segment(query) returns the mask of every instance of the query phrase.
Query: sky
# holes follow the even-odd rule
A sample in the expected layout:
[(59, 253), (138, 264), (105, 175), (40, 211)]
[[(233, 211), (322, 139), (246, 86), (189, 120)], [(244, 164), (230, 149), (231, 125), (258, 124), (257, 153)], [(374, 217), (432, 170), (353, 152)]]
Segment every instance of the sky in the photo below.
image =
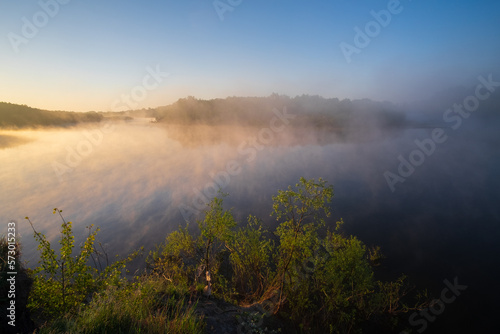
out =
[(464, 1), (398, 0), (374, 1), (334, 0), (327, 1), (241, 0), (126, 1), (68, 0), (0, 0), (0, 101), (22, 104), (44, 109), (82, 111), (112, 111), (147, 108), (170, 104), (186, 96), (208, 99), (232, 96), (266, 96), (275, 93), (293, 96), (305, 94), (354, 99), (366, 98), (399, 102), (409, 102), (429, 97), (449, 87), (473, 85), (479, 75), (484, 76), (499, 70), (500, 42), (498, 38), (500, 5), (499, 1)]

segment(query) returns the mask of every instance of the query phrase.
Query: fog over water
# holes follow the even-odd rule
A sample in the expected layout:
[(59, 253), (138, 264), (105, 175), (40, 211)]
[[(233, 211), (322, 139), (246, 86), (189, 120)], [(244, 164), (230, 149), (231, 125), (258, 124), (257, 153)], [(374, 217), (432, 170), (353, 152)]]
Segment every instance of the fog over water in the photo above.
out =
[[(344, 218), (346, 232), (354, 234), (370, 246), (380, 245), (386, 257), (378, 273), (390, 279), (406, 272), (412, 282), (436, 294), (443, 288), (443, 280), (457, 278), (469, 288), (460, 298), (464, 300), (440, 318), (435, 328), (447, 323), (445, 319), (475, 308), (494, 310), (499, 296), (494, 289), (499, 272), (498, 245), (500, 216), (499, 199), (500, 141), (498, 132), (499, 118), (483, 118), (473, 114), (455, 131), (442, 122), (436, 126), (383, 130), (374, 128), (353, 130), (345, 137), (305, 131), (287, 125), (266, 129), (255, 127), (170, 127), (144, 119), (127, 122), (61, 129), (1, 131), (3, 147), (0, 151), (1, 221), (17, 220), (23, 246), (23, 259), (34, 267), (38, 258), (32, 232), (24, 217), (28, 215), (39, 231), (55, 239), (61, 222), (51, 211), (56, 207), (62, 209), (65, 218), (73, 222), (78, 243), (85, 235), (85, 225), (94, 224), (102, 228), (97, 238), (105, 243), (109, 254), (124, 255), (143, 245), (148, 250), (165, 239), (168, 233), (189, 221), (193, 224), (203, 196), (213, 194), (217, 180), (229, 195), (225, 203), (243, 225), (249, 213), (258, 215), (270, 229), (277, 224), (270, 215), (273, 195), (298, 181), (299, 177), (314, 178), (322, 177), (334, 186), (333, 214), (327, 223), (333, 227), (337, 219)], [(429, 139), (437, 126), (448, 138), (436, 147), (404, 182), (396, 183), (392, 192), (384, 173), (388, 171), (397, 175), (400, 155), (407, 159), (416, 147), (415, 140)], [(491, 321), (485, 312), (477, 315), (477, 322)]]

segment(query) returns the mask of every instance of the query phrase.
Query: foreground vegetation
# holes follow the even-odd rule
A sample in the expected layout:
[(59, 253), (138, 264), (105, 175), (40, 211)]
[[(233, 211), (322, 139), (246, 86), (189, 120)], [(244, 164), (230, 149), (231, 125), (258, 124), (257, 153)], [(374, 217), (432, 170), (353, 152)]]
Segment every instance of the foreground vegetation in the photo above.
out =
[(189, 292), (181, 286), (178, 286), (167, 281), (151, 277), (142, 277), (133, 282), (120, 287), (114, 286), (108, 287), (101, 292), (94, 295), (91, 302), (78, 308), (78, 312), (74, 315), (68, 314), (42, 326), (39, 333), (157, 333), (177, 333), (182, 334), (203, 333), (204, 325), (201, 319), (194, 312), (196, 304), (189, 304)]
[[(146, 260), (147, 271), (128, 282), (122, 275), (126, 264), (139, 254), (139, 250), (123, 260), (104, 264), (106, 257), (95, 238), (98, 230), (89, 229), (89, 233), (77, 256), (73, 255), (74, 245), (71, 222), (66, 222), (60, 210), (53, 209), (62, 219), (59, 256), (44, 235), (33, 229), (41, 254), (40, 266), (29, 273), (33, 281), (28, 307), (38, 323), (39, 333), (202, 333), (206, 330), (216, 332), (217, 328), (206, 328), (202, 312), (197, 312), (198, 301), (208, 298), (228, 302), (235, 305), (258, 306), (262, 311), (261, 317), (274, 317), (287, 327), (287, 332), (308, 333), (328, 333), (389, 332), (399, 329), (398, 315), (423, 307), (426, 300), (417, 296), (411, 307), (404, 303), (408, 290), (404, 275), (391, 283), (375, 280), (373, 269), (381, 259), (378, 248), (368, 248), (354, 236), (347, 236), (342, 233), (343, 221), (337, 222), (335, 229), (325, 229), (325, 220), (330, 216), (329, 203), (333, 196), (333, 188), (323, 180), (308, 180), (301, 178), (294, 188), (279, 191), (273, 199), (273, 214), (279, 224), (274, 234), (266, 231), (257, 217), (249, 216), (247, 226), (238, 226), (231, 212), (223, 207), (224, 193), (213, 199), (195, 229), (186, 226), (168, 235), (165, 242), (150, 253)], [(237, 316), (246, 333), (278, 332), (266, 329), (261, 323), (241, 312)]]

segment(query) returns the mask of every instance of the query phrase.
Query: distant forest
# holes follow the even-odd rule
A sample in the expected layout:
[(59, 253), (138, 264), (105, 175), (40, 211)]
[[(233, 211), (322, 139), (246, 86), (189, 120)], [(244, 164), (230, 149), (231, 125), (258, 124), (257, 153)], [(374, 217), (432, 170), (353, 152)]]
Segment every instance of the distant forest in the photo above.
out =
[(340, 100), (336, 98), (327, 99), (319, 96), (302, 95), (293, 98), (276, 94), (266, 97), (229, 97), (225, 99), (202, 100), (191, 97), (183, 98), (170, 105), (149, 110), (148, 114), (159, 122), (175, 125), (233, 125), (256, 126), (266, 125), (272, 116), (272, 110), (277, 109), (281, 111), (286, 107), (287, 113), (297, 116), (293, 123), (302, 125), (309, 125), (314, 127), (338, 129), (350, 126), (374, 125), (391, 127), (405, 124), (405, 114), (390, 102), (376, 102), (368, 99), (358, 100)]
[(209, 126), (222, 125), (261, 126), (268, 124), (275, 109), (282, 112), (286, 107), (286, 113), (296, 116), (294, 124), (318, 128), (336, 130), (354, 126), (359, 127), (370, 126), (397, 127), (406, 124), (405, 114), (393, 104), (388, 102), (376, 102), (368, 99), (358, 100), (340, 100), (336, 98), (327, 99), (319, 96), (302, 95), (293, 98), (276, 94), (266, 97), (230, 97), (223, 99), (202, 100), (192, 97), (182, 98), (170, 105), (154, 108), (116, 112), (76, 112), (43, 110), (23, 105), (0, 102), (0, 128), (21, 128), (53, 126), (66, 126), (75, 125), (82, 122), (99, 122), (104, 119), (113, 120), (129, 120), (133, 117), (148, 117), (155, 118), (157, 122), (172, 125), (205, 125)]
[(103, 119), (103, 115), (94, 111), (84, 113), (61, 111), (51, 111), (34, 108), (24, 105), (20, 105), (2, 102), (0, 102), (0, 128), (27, 128), (51, 126), (62, 126), (75, 125), (81, 122), (99, 122)]

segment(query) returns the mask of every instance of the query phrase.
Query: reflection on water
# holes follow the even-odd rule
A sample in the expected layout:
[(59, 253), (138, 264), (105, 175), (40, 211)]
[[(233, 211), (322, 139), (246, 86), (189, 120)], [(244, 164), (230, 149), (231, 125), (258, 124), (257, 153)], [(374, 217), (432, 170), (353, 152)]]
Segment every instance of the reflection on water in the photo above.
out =
[(21, 136), (17, 135), (14, 131), (1, 131), (0, 134), (0, 150), (2, 149), (11, 148), (28, 143), (32, 140), (28, 137), (26, 136)]
[(18, 233), (22, 235), (24, 259), (32, 266), (36, 264), (36, 250), (30, 229), (23, 218), (28, 215), (39, 230), (51, 237), (56, 237), (60, 222), (51, 212), (54, 207), (62, 208), (65, 217), (74, 222), (74, 230), (81, 240), (86, 226), (92, 223), (101, 227), (100, 239), (106, 243), (110, 254), (125, 254), (142, 245), (150, 249), (165, 238), (166, 234), (185, 223), (180, 207), (194, 207), (193, 200), (205, 191), (205, 186), (216, 182), (217, 175), (226, 170), (228, 162), (236, 161), (240, 171), (223, 182), (225, 192), (231, 194), (226, 203), (242, 223), (249, 212), (260, 216), (269, 227), (275, 224), (270, 216), (272, 197), (277, 191), (297, 182), (299, 177), (314, 178), (323, 177), (334, 185), (333, 215), (330, 225), (342, 216), (346, 222), (347, 232), (354, 233), (370, 245), (381, 245), (386, 256), (386, 274), (405, 272), (416, 279), (441, 289), (441, 279), (457, 276), (471, 286), (478, 281), (475, 258), (488, 259), (491, 268), (495, 268), (492, 248), (500, 235), (498, 225), (500, 218), (498, 206), (500, 183), (498, 172), (500, 165), (499, 141), (495, 125), (482, 125), (483, 132), (470, 122), (446, 141), (392, 194), (383, 175), (386, 170), (396, 171), (398, 164), (397, 156), (407, 155), (415, 148), (414, 139), (429, 138), (430, 129), (411, 129), (381, 134), (374, 140), (340, 140), (338, 136), (304, 131), (300, 134), (292, 127), (262, 141), (258, 141), (260, 128), (167, 128), (163, 125), (137, 121), (106, 128), (97, 127), (16, 132), (15, 136), (25, 144), (0, 150), (1, 221), (18, 220)]
[[(82, 231), (90, 222), (102, 227), (101, 236), (112, 249), (123, 253), (137, 246), (161, 241), (166, 233), (185, 221), (180, 208), (191, 205), (197, 213), (204, 205), (193, 207), (193, 201), (199, 193), (206, 195), (205, 186), (211, 184), (222, 185), (231, 195), (230, 201), (236, 211), (252, 208), (254, 213), (261, 212), (266, 220), (270, 210), (271, 197), (276, 191), (296, 182), (300, 176), (325, 178), (340, 187), (344, 181), (352, 184), (344, 193), (360, 193), (349, 180), (354, 180), (373, 196), (376, 192), (387, 192), (385, 181), (381, 176), (387, 165), (379, 163), (391, 157), (388, 153), (394, 150), (395, 141), (386, 139), (370, 142), (352, 143), (333, 135), (295, 128), (272, 132), (253, 127), (173, 127), (137, 120), (133, 122), (101, 126), (16, 132), (16, 136), (27, 142), (23, 145), (0, 151), (2, 183), (1, 199), (3, 204), (2, 220), (15, 219), (20, 222), (19, 230), (23, 235), (32, 234), (22, 219), (28, 215), (42, 231), (54, 237), (59, 224), (51, 214), (53, 207), (62, 208), (66, 217), (75, 223), (75, 232)], [(237, 162), (239, 173), (231, 175), (230, 179), (222, 179), (221, 175), (227, 170), (228, 162)], [(25, 238), (25, 258), (33, 258), (35, 252), (30, 238)]]

